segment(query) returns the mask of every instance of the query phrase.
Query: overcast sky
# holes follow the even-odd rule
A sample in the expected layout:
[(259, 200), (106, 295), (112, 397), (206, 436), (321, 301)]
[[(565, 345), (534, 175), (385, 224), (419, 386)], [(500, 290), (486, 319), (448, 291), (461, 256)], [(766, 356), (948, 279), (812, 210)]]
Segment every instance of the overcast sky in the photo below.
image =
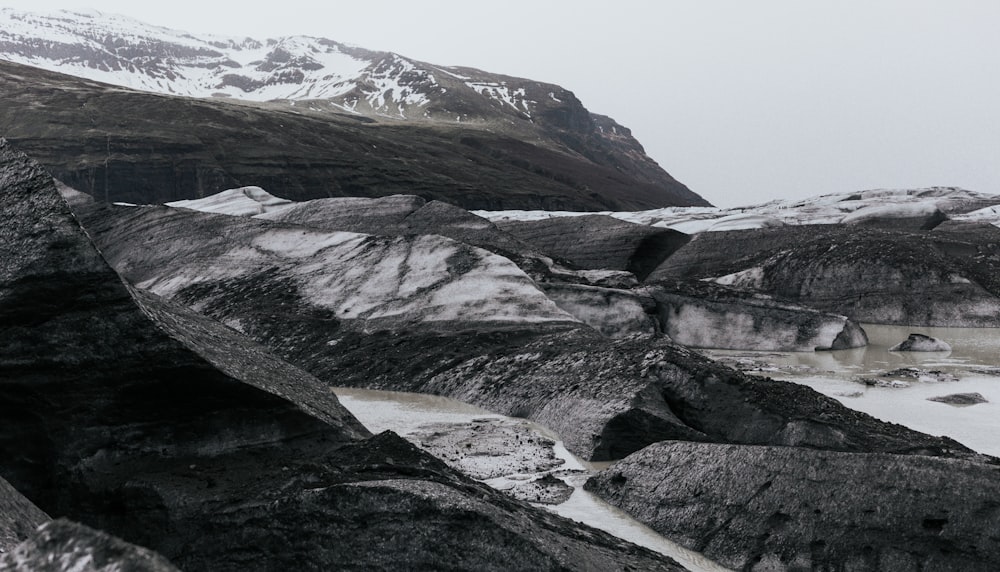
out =
[(575, 0), (510, 0), (494, 2), (440, 0), (359, 2), (280, 0), (263, 3), (187, 2), (0, 0), (0, 5), (39, 11), (92, 8), (186, 31), (261, 38), (297, 34), (319, 36), (443, 65), (462, 65), (559, 84), (574, 92), (591, 111), (611, 116), (629, 128), (659, 165), (717, 206), (734, 206), (770, 200), (883, 187), (959, 186), (985, 192), (1000, 193), (1000, 0)]

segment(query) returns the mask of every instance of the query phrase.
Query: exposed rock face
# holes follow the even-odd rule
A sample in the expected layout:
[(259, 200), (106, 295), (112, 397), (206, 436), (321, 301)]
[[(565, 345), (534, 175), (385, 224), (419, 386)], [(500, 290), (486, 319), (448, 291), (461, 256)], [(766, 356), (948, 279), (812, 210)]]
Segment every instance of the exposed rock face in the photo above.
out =
[(619, 567), (677, 570), (671, 561), (510, 499), (459, 474), (392, 434), (372, 437), (317, 380), (214, 321), (148, 293), (126, 286), (104, 261), (56, 191), (51, 177), (3, 142), (0, 148), (0, 344), (6, 349), (0, 357), (0, 474), (41, 508), (56, 516), (67, 516), (157, 551), (184, 570), (266, 570), (279, 568), (410, 569), (450, 567), (469, 569), (562, 569), (583, 562), (597, 570)]
[(845, 317), (821, 312), (761, 295), (738, 291), (701, 282), (661, 282), (646, 290), (654, 297), (662, 329), (674, 342), (691, 347), (783, 351), (839, 350), (866, 346), (868, 341), (865, 332), (859, 325)]
[(1000, 529), (1000, 466), (911, 455), (844, 453), (785, 447), (765, 447), (667, 442), (648, 447), (592, 478), (586, 487), (660, 532), (737, 570), (855, 570), (859, 571), (992, 570), (1000, 566), (1000, 544), (996, 531)]
[(952, 349), (948, 343), (933, 337), (911, 332), (907, 339), (889, 348), (889, 351), (930, 352), (950, 352)]
[(498, 221), (499, 227), (550, 256), (567, 260), (585, 269), (628, 270), (642, 280), (689, 240), (688, 236), (677, 231), (634, 224), (603, 215), (579, 216), (551, 218), (529, 221)]
[(18, 492), (4, 479), (0, 477), (0, 555), (11, 552), (14, 548), (32, 534), (37, 527), (49, 520), (49, 516)]
[[(650, 208), (671, 205), (706, 204), (704, 200), (673, 179), (648, 158), (631, 159), (607, 146), (618, 144), (586, 133), (599, 132), (593, 125), (576, 134), (523, 121), (527, 132), (492, 133), (485, 126), (463, 123), (381, 122), (325, 107), (319, 111), (279, 104), (242, 104), (230, 101), (187, 99), (133, 91), (0, 61), (0, 91), (6, 104), (0, 110), (0, 131), (64, 182), (103, 201), (148, 204), (204, 197), (228, 189), (255, 185), (290, 200), (353, 196), (376, 197), (397, 194), (414, 194), (470, 208), (541, 208), (589, 210)], [(632, 174), (620, 171), (632, 165)]]
[(971, 327), (1000, 327), (1000, 254), (992, 244), (991, 234), (962, 231), (914, 233), (834, 225), (817, 225), (699, 234), (651, 273), (650, 282), (668, 278), (709, 279), (739, 288), (774, 295), (862, 322), (907, 325)]
[(104, 533), (65, 519), (59, 519), (44, 524), (29, 538), (8, 554), (0, 556), (0, 569), (27, 570), (38, 572), (63, 572), (69, 570), (76, 572), (180, 572), (168, 560), (152, 551), (136, 546)]
[(939, 402), (958, 406), (972, 405), (989, 402), (984, 396), (979, 393), (957, 393), (948, 395), (928, 398), (929, 401)]

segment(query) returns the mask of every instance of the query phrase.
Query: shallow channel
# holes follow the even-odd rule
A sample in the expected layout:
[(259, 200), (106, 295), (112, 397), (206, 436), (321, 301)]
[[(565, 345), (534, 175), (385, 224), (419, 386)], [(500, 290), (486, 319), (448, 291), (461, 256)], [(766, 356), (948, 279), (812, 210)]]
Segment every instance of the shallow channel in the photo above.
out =
[[(838, 400), (846, 406), (886, 421), (897, 423), (928, 434), (948, 436), (979, 452), (1000, 457), (1000, 329), (914, 327), (864, 324), (869, 340), (869, 346), (850, 350), (788, 353), (704, 350), (704, 354), (754, 374), (803, 384)], [(953, 349), (949, 352), (889, 352), (889, 348), (907, 338), (910, 333), (926, 334), (947, 342)], [(959, 407), (927, 399), (956, 393), (979, 393), (989, 402)], [(921, 373), (914, 378), (888, 383), (891, 378), (884, 375), (903, 368), (912, 368)]]
[[(530, 421), (502, 416), (463, 402), (444, 397), (420, 394), (335, 387), (334, 391), (343, 405), (374, 433), (391, 430), (419, 445), (419, 440), (415, 436), (431, 427), (438, 431), (443, 424), (467, 425), (480, 424), (489, 420), (514, 423), (526, 428), (541, 438), (556, 441), (552, 451), (562, 462), (556, 470), (544, 472), (571, 473), (561, 478), (574, 489), (569, 499), (559, 505), (537, 505), (565, 517), (585, 524), (670, 557), (693, 572), (715, 572), (728, 570), (698, 553), (689, 550), (665, 538), (622, 511), (604, 502), (581, 488), (588, 475), (606, 465), (595, 466), (572, 455), (551, 430)], [(500, 489), (510, 481), (536, 478), (542, 474), (523, 474), (513, 471), (507, 476), (483, 481)]]

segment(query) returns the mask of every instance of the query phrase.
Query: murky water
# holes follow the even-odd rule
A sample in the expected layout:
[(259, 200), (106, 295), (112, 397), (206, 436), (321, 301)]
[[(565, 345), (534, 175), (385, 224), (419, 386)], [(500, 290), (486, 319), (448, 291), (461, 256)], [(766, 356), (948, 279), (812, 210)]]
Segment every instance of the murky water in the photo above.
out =
[[(555, 455), (565, 462), (559, 467), (560, 471), (577, 470), (563, 479), (575, 488), (568, 501), (558, 505), (538, 505), (563, 516), (602, 530), (631, 542), (671, 557), (691, 571), (700, 572), (715, 572), (728, 570), (703, 556), (668, 540), (622, 511), (604, 502), (582, 488), (588, 474), (603, 467), (597, 467), (572, 455), (563, 445), (556, 434), (543, 426), (524, 420), (514, 420), (456, 400), (437, 396), (399, 392), (377, 391), (337, 387), (334, 391), (343, 405), (374, 433), (390, 430), (410, 439), (429, 425), (438, 425), (444, 423), (469, 424), (486, 419), (508, 420), (525, 425), (540, 436), (556, 441), (554, 448)], [(502, 487), (507, 481), (529, 478), (534, 476), (514, 473), (505, 478), (491, 479), (488, 484)]]
[[(746, 352), (711, 350), (703, 353), (729, 363), (740, 362), (753, 369), (749, 372), (804, 384), (853, 408), (883, 420), (898, 423), (931, 435), (946, 435), (979, 452), (1000, 456), (1000, 329), (934, 328), (899, 326), (863, 325), (871, 340), (868, 347), (842, 351), (787, 353)], [(906, 339), (910, 333), (920, 333), (938, 338), (952, 345), (952, 352), (889, 352), (888, 348)], [(956, 393), (979, 393), (990, 402), (967, 406), (955, 406), (926, 399)], [(896, 382), (897, 387), (872, 386), (858, 381), (864, 379), (882, 384), (896, 380), (882, 375), (902, 368), (914, 368), (924, 373), (920, 379), (903, 379)]]

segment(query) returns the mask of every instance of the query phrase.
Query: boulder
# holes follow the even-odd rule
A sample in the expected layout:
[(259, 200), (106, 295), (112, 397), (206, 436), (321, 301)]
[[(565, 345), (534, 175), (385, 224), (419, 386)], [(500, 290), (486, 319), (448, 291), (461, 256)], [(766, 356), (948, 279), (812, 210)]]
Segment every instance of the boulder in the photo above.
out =
[(132, 572), (180, 572), (167, 559), (152, 551), (126, 542), (113, 536), (65, 519), (58, 519), (41, 525), (28, 539), (7, 554), (0, 556), (0, 569), (29, 570), (36, 572), (109, 572), (121, 570)]
[(994, 464), (911, 455), (833, 452), (794, 447), (759, 447), (697, 443), (663, 442), (645, 448), (592, 478), (585, 487), (674, 541), (738, 570), (839, 570), (893, 572), (914, 572), (922, 570), (994, 570), (1000, 567), (1000, 546), (995, 532), (1000, 528), (1000, 467)]
[(980, 404), (989, 402), (984, 396), (977, 392), (972, 393), (959, 393), (928, 398), (929, 401), (931, 401), (961, 406)]
[(128, 286), (108, 265), (57, 192), (53, 180), (35, 164), (0, 141), (0, 347), (0, 474), (37, 506), (52, 515), (65, 516), (156, 551), (184, 570), (356, 569), (393, 570), (449, 567), (473, 569), (561, 569), (584, 562), (596, 570), (619, 566), (663, 570), (680, 569), (671, 560), (516, 501), (460, 474), (391, 433), (373, 436), (345, 410), (325, 385), (218, 322), (150, 293)]
[(907, 339), (889, 348), (889, 351), (893, 351), (902, 352), (906, 351), (913, 352), (950, 352), (952, 349), (949, 344), (936, 338), (918, 333), (910, 333)]

